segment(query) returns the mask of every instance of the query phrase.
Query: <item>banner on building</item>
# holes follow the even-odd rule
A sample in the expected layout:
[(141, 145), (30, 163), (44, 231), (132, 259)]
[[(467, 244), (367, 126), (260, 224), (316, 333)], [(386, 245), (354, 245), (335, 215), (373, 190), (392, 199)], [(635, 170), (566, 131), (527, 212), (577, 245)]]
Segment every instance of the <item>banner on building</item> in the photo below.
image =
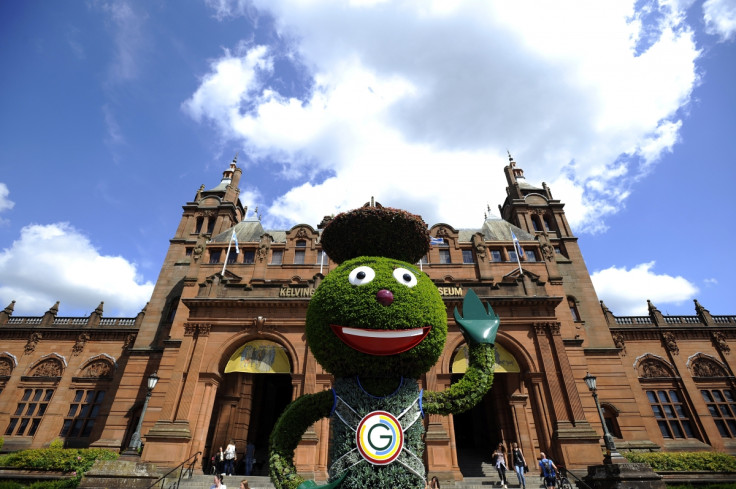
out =
[[(494, 373), (520, 373), (520, 368), (516, 360), (513, 355), (496, 342), (495, 346), (496, 354), (496, 362), (493, 369)], [(464, 374), (467, 370), (469, 355), (467, 344), (464, 344), (455, 351), (451, 364), (451, 372), (454, 374)]]
[(252, 373), (290, 373), (291, 369), (290, 362), (284, 349), (280, 344), (265, 340), (256, 340), (247, 343), (236, 350), (229, 360), (225, 369), (225, 373), (237, 372)]

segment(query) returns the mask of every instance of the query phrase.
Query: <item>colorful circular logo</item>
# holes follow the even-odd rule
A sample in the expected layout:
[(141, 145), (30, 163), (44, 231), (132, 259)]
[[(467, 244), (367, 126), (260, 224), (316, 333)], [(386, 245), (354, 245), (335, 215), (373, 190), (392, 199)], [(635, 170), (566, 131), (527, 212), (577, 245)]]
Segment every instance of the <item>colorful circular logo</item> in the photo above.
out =
[(403, 430), (398, 420), (390, 413), (383, 411), (374, 411), (365, 416), (359, 423), (356, 434), (356, 440), (358, 449), (363, 458), (373, 465), (386, 465), (395, 460), (401, 452), (404, 442)]

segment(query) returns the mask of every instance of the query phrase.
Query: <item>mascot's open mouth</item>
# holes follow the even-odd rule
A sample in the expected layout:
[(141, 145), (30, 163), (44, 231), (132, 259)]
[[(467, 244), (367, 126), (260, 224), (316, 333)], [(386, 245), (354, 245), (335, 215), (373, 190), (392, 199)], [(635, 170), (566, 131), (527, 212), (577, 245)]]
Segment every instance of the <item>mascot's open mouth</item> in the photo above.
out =
[(337, 325), (330, 325), (334, 333), (346, 344), (352, 348), (366, 354), (384, 356), (402, 353), (412, 348), (423, 341), (432, 327), (428, 326), (420, 328), (397, 330), (385, 330), (365, 329), (341, 326)]

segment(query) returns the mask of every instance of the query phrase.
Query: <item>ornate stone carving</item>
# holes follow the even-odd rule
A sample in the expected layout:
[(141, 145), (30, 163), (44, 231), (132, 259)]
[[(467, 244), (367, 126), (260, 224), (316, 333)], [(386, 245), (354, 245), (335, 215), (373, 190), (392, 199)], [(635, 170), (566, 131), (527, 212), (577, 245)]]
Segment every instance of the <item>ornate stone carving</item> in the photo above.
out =
[(616, 347), (625, 351), (625, 343), (623, 334), (619, 333), (616, 333), (613, 337), (614, 344)]
[(86, 367), (82, 373), (81, 377), (91, 378), (95, 378), (112, 377), (113, 367), (109, 361), (100, 359), (92, 362)]
[(541, 247), (541, 251), (543, 256), (545, 260), (550, 261), (554, 260), (554, 255), (555, 255), (553, 247), (547, 243), (544, 243)]
[(28, 354), (34, 352), (37, 345), (42, 337), (41, 333), (34, 332), (29, 337), (25, 346), (25, 353)]
[(305, 228), (301, 227), (302, 228), (299, 228), (296, 234), (296, 238), (301, 239), (307, 239), (310, 237), (309, 236)]
[(713, 340), (715, 344), (719, 351), (726, 354), (730, 352), (730, 348), (726, 341), (726, 337), (724, 333), (720, 332), (713, 332), (712, 334)]
[(194, 248), (192, 253), (194, 261), (198, 261), (201, 257), (205, 249), (205, 247), (203, 243), (198, 243)]
[(656, 359), (650, 358), (642, 361), (639, 366), (639, 373), (641, 378), (651, 378), (672, 377), (670, 370), (660, 361)]
[(679, 354), (679, 347), (677, 346), (677, 342), (675, 337), (673, 333), (669, 332), (664, 332), (662, 335), (665, 346), (667, 350), (674, 354)]
[(533, 325), (535, 329), (536, 334), (540, 336), (544, 335), (548, 330), (551, 335), (560, 335), (560, 331), (561, 323), (549, 321), (550, 322), (535, 322)]
[(714, 361), (706, 358), (699, 358), (693, 361), (692, 368), (693, 375), (697, 377), (727, 377), (726, 373), (723, 368)]
[(10, 376), (13, 370), (13, 365), (12, 361), (8, 358), (4, 357), (0, 357), (0, 376)]
[(267, 318), (266, 318), (262, 316), (257, 316), (259, 317), (254, 318), (253, 323), (256, 330), (259, 334), (262, 334), (264, 330), (266, 324)]
[(472, 243), (476, 251), (476, 255), (479, 259), (484, 260), (486, 255), (486, 248), (483, 237), (481, 233), (475, 233), (472, 238)]
[(33, 370), (31, 377), (57, 377), (61, 376), (62, 372), (62, 367), (61, 363), (58, 359), (53, 358), (47, 359), (38, 364)]
[(72, 355), (77, 356), (83, 351), (86, 344), (90, 339), (89, 335), (85, 333), (80, 333), (77, 338), (75, 344), (72, 348)]
[(258, 261), (263, 262), (266, 258), (271, 245), (272, 237), (268, 233), (264, 233), (260, 238), (259, 245), (257, 252)]
[(185, 323), (184, 328), (184, 336), (208, 336), (210, 332), (211, 325), (206, 323)]
[(136, 338), (136, 334), (135, 333), (132, 333), (128, 334), (124, 342), (123, 346), (124, 350), (128, 350), (133, 347)]
[(441, 237), (445, 238), (449, 236), (449, 232), (447, 228), (445, 227), (440, 227), (437, 232), (436, 235), (437, 237)]

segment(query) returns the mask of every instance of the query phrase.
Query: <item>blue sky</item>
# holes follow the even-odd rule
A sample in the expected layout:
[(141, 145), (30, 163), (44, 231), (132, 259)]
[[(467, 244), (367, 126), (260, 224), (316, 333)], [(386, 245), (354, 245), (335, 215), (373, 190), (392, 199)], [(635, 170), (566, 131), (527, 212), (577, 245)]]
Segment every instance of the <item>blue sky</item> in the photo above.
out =
[(421, 214), (428, 223), (447, 222), (458, 228), (480, 226), (487, 205), (496, 213), (505, 196), (503, 172), (509, 149), (530, 183), (546, 182), (565, 206), (600, 297), (616, 315), (645, 314), (648, 298), (665, 314), (694, 314), (693, 298), (715, 314), (734, 314), (732, 277), (736, 269), (729, 252), (734, 239), (736, 128), (736, 7), (734, 0), (651, 2), (534, 2), (322, 1), (98, 1), (56, 2), (0, 1), (0, 63), (0, 308), (16, 299), (15, 315), (40, 315), (60, 299), (60, 315), (87, 315), (103, 300), (106, 316), (135, 315), (148, 299), (185, 202), (192, 200), (199, 185), (214, 186), (236, 151), (244, 171), (240, 199), (252, 210), (257, 207), (267, 227), (287, 228), (299, 223), (317, 224), (324, 215), (360, 206), (372, 196), (382, 203)]

